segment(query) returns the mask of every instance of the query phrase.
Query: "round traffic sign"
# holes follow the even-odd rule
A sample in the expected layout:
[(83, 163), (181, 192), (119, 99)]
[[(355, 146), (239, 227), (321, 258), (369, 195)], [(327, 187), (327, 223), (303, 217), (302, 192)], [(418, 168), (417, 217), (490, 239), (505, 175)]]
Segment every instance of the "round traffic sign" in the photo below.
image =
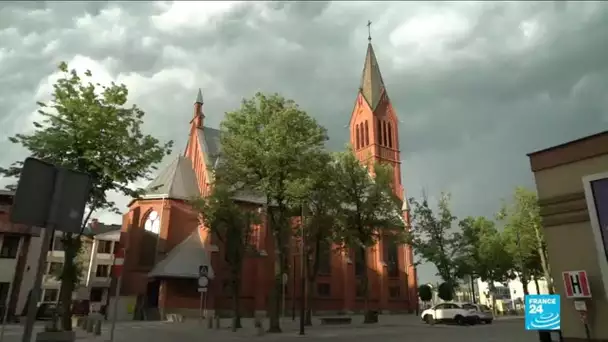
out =
[(207, 277), (201, 277), (198, 279), (198, 283), (199, 287), (207, 287), (209, 281)]

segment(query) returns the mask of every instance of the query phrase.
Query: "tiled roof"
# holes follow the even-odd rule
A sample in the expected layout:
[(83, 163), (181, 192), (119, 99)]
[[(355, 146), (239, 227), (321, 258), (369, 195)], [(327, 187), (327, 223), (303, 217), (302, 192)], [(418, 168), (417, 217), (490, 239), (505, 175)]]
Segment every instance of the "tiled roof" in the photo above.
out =
[(385, 87), (374, 50), (370, 41), (368, 47), (363, 70), (360, 87), (360, 91), (370, 106), (372, 110), (375, 110), (385, 89)]
[(148, 274), (149, 277), (160, 277), (183, 278), (197, 279), (199, 276), (199, 266), (204, 265), (209, 266), (209, 278), (214, 278), (214, 271), (210, 263), (208, 252), (202, 242), (198, 228), (193, 233), (177, 246), (171, 250), (165, 258), (157, 264)]
[(145, 194), (141, 197), (145, 199), (160, 198), (164, 198), (188, 200), (195, 197), (200, 196), (199, 189), (192, 164), (189, 158), (183, 156), (179, 156), (169, 165), (146, 187)]

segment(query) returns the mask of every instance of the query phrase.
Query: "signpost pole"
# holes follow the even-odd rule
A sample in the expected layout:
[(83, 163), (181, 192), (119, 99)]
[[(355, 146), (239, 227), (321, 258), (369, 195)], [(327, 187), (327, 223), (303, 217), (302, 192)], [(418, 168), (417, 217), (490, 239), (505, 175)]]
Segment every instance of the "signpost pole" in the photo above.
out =
[(59, 169), (56, 173), (55, 180), (53, 187), (53, 192), (50, 204), (50, 208), (47, 220), (46, 229), (44, 229), (40, 257), (39, 255), (35, 278), (27, 310), (27, 317), (24, 328), (24, 332), (22, 338), (22, 342), (30, 342), (32, 337), (33, 329), (36, 318), (37, 305), (40, 299), (42, 279), (45, 269), (48, 251), (55, 231), (55, 224), (57, 219), (62, 192), (63, 184), (67, 171), (63, 169)]
[(115, 288), (114, 303), (112, 317), (110, 333), (110, 337), (109, 342), (113, 342), (114, 338), (116, 324), (118, 311), (120, 293), (122, 281), (122, 272), (121, 272), (118, 278), (117, 283), (116, 290)]
[(204, 292), (200, 291), (200, 295), (199, 312), (199, 323), (201, 324), (203, 323), (204, 313)]

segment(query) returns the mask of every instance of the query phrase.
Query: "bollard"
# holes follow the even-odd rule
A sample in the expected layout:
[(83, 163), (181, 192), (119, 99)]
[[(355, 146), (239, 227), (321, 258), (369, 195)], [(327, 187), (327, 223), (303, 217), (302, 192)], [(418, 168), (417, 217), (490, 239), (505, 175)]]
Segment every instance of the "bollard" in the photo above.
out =
[(215, 318), (215, 327), (216, 329), (220, 329), (220, 318), (221, 317), (217, 316)]
[(213, 319), (210, 315), (207, 320), (208, 323), (207, 326), (208, 329), (212, 329), (213, 327)]
[(86, 330), (88, 333), (92, 333), (94, 328), (95, 320), (91, 318), (89, 318), (87, 322)]
[(264, 335), (264, 329), (262, 320), (259, 316), (255, 316), (254, 322), (254, 326), (256, 330), (257, 336), (261, 336)]
[(101, 335), (102, 329), (102, 322), (101, 320), (97, 320), (95, 323), (94, 328), (94, 334), (98, 336)]

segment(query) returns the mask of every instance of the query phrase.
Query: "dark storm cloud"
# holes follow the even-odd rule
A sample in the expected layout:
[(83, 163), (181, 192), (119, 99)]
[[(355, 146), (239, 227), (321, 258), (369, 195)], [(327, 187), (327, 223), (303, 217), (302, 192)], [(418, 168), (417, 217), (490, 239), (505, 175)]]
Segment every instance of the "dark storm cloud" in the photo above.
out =
[[(374, 46), (389, 93), (399, 116), (403, 179), (409, 195), (418, 196), (424, 187), (433, 196), (444, 190), (453, 193), (453, 208), (458, 215), (492, 215), (515, 185), (534, 186), (525, 153), (596, 132), (608, 126), (608, 59), (608, 5), (604, 3), (526, 2), (433, 3), (293, 2), (241, 3), (228, 8), (224, 3), (183, 3), (107, 2), (1, 2), (0, 7), (0, 122), (6, 135), (31, 127), (35, 96), (61, 59), (83, 64), (131, 86), (132, 99), (147, 112), (146, 129), (163, 139), (176, 139), (176, 153), (183, 149), (196, 88), (203, 88), (207, 124), (217, 127), (225, 112), (239, 107), (240, 100), (258, 91), (277, 92), (295, 100), (329, 129), (331, 149), (340, 149), (349, 140), (346, 128), (358, 88), (367, 41), (367, 19), (372, 20)], [(2, 135), (0, 165), (25, 157), (24, 151), (8, 144)], [(423, 281), (435, 272), (425, 267), (420, 271)], [(119, 218), (105, 215), (101, 218), (118, 222)]]

